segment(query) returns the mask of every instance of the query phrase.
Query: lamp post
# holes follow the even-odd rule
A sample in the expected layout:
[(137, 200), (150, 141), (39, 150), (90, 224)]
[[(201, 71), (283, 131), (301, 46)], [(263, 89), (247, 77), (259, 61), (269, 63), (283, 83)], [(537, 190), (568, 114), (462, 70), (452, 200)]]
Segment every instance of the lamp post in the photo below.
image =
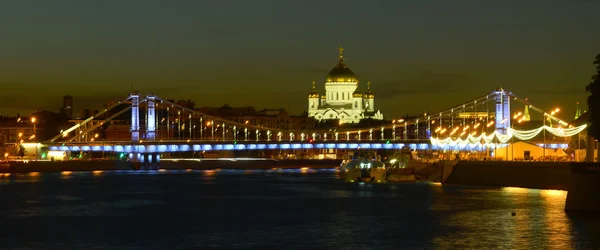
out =
[[(33, 125), (33, 134), (32, 136), (34, 143), (36, 139), (36, 119), (37, 118), (33, 117), (32, 116), (31, 121)], [(34, 156), (37, 161), (38, 157), (37, 159), (38, 152), (38, 148), (36, 144), (36, 147)]]
[(550, 123), (550, 128), (552, 125), (551, 118), (561, 110), (558, 108), (557, 108), (552, 111), (551, 110), (550, 116), (552, 117), (545, 117), (549, 114), (545, 113), (544, 115), (543, 124), (543, 155), (545, 161), (546, 151), (546, 133), (545, 122), (547, 118)]

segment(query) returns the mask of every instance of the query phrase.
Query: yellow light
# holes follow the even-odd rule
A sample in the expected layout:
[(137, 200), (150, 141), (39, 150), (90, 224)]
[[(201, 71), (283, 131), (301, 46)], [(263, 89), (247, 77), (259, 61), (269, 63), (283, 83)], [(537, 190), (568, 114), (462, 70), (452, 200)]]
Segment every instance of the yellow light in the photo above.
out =
[(35, 117), (32, 117), (31, 120), (32, 123), (35, 123), (36, 119)]
[(246, 119), (245, 124), (248, 124), (250, 122), (247, 120)]
[(9, 156), (9, 153), (5, 153), (4, 156), (5, 158)]
[(104, 172), (101, 170), (97, 170), (92, 172), (94, 173), (92, 174), (97, 175), (101, 174)]
[(22, 137), (23, 135), (23, 133), (21, 131), (18, 135), (18, 137)]
[(556, 108), (555, 111), (557, 113), (561, 110), (558, 108)]
[(97, 132), (94, 136), (94, 138), (98, 138), (99, 134)]
[(69, 175), (73, 172), (69, 171), (62, 171), (61, 174), (64, 175)]
[(435, 124), (435, 120), (434, 119), (431, 123), (431, 124)]

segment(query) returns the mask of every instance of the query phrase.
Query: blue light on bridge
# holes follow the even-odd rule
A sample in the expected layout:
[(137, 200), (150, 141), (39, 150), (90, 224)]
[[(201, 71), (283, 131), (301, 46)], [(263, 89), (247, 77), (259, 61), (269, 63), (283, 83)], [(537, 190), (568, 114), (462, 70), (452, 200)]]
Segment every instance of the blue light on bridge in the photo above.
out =
[[(285, 150), (290, 149), (358, 149), (401, 149), (407, 145), (412, 150), (442, 149), (469, 150), (482, 150), (486, 147), (479, 145), (475, 146), (471, 145), (461, 146), (457, 145), (440, 147), (441, 146), (432, 146), (426, 143), (417, 144), (389, 143), (304, 143), (305, 144), (298, 143), (292, 144), (288, 143), (252, 144), (236, 143), (238, 144), (197, 144), (191, 145), (187, 144), (151, 145), (126, 145), (104, 146), (79, 146), (75, 145), (71, 146), (50, 146), (49, 150), (74, 151), (96, 151), (119, 152), (130, 153), (134, 152), (138, 153), (177, 152), (202, 151), (219, 150), (261, 150), (270, 149), (272, 150), (281, 149)], [(565, 147), (567, 144), (549, 144), (548, 146), (555, 148)], [(507, 145), (491, 145), (491, 147), (497, 148)]]

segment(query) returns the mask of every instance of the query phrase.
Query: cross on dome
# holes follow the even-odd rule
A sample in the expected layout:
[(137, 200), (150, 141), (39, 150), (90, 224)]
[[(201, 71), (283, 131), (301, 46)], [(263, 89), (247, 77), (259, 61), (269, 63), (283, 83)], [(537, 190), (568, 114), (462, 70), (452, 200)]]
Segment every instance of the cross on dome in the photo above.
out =
[(337, 50), (339, 50), (340, 58), (344, 57), (343, 56), (343, 53), (344, 49), (345, 48), (341, 47)]

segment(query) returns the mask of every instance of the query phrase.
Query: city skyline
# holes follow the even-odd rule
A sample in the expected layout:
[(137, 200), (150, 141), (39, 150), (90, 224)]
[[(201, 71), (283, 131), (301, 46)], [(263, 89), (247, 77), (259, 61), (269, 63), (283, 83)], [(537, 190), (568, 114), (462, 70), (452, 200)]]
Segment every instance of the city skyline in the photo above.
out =
[[(566, 121), (574, 115), (577, 101), (585, 110), (587, 93), (585, 87), (594, 72), (592, 62), (600, 43), (600, 35), (593, 31), (599, 24), (592, 10), (600, 8), (600, 3), (589, 1), (529, 1), (514, 8), (516, 1), (479, 4), (472, 2), (451, 3), (432, 1), (415, 3), (385, 2), (358, 3), (350, 1), (321, 3), (317, 5), (275, 2), (266, 8), (239, 1), (231, 1), (239, 7), (227, 13), (227, 4), (194, 2), (162, 3), (146, 0), (143, 5), (113, 1), (90, 4), (59, 1), (50, 4), (39, 1), (1, 3), (0, 20), (11, 25), (0, 28), (6, 36), (0, 43), (2, 54), (0, 61), (0, 114), (24, 114), (40, 109), (55, 111), (61, 106), (62, 95), (73, 95), (75, 112), (85, 108), (97, 109), (109, 101), (124, 99), (132, 87), (142, 93), (153, 92), (166, 98), (194, 100), (198, 106), (254, 106), (258, 108), (284, 108), (295, 114), (306, 110), (306, 98), (314, 79), (322, 87), (328, 71), (337, 63), (337, 49), (343, 45), (347, 64), (357, 74), (362, 92), (366, 90), (366, 82), (370, 81), (377, 98), (376, 104), (388, 118), (442, 110), (501, 87), (527, 97), (542, 108), (550, 109), (558, 105), (563, 109)], [(247, 98), (240, 98), (232, 89), (246, 93)]]

